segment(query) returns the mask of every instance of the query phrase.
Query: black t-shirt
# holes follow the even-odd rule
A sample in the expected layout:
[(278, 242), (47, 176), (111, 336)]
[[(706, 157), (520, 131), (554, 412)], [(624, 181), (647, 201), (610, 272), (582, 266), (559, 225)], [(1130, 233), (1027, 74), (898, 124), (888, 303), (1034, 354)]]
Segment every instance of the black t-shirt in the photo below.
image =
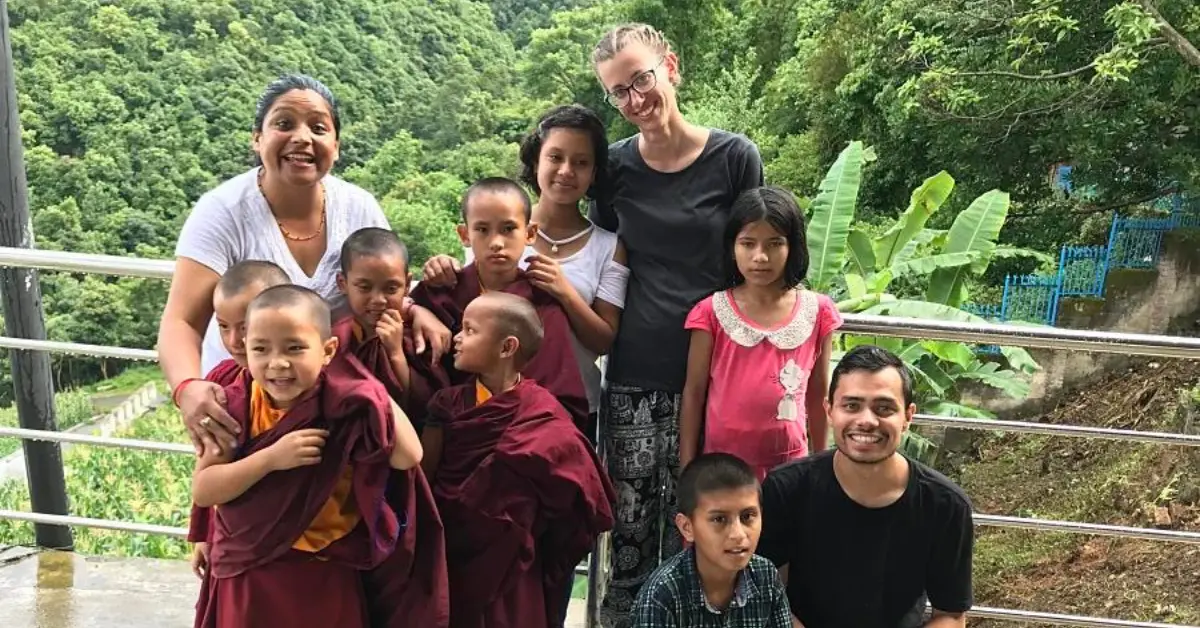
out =
[(763, 484), (763, 526), (757, 553), (773, 561), (777, 566), (789, 565), (787, 592), (792, 611), (806, 628), (917, 628), (923, 625), (926, 600), (936, 609), (949, 612), (966, 612), (972, 605), (972, 566), (973, 534), (972, 509), (966, 494), (946, 477), (911, 459), (909, 481), (902, 498), (888, 506), (871, 510), (850, 499), (835, 477), (831, 450), (776, 468)]
[(706, 146), (694, 162), (678, 172), (665, 173), (655, 170), (645, 163), (638, 148), (639, 135), (619, 141), (609, 147), (608, 175), (612, 184), (605, 201), (593, 204), (589, 216), (600, 227), (616, 232), (625, 244), (630, 275), (619, 329), (608, 359), (608, 381), (659, 391), (681, 392), (684, 384), (690, 334), (684, 327), (685, 318), (697, 302), (722, 287), (723, 234), (734, 201), (743, 191), (763, 185), (763, 166), (757, 147), (744, 136), (711, 128)]

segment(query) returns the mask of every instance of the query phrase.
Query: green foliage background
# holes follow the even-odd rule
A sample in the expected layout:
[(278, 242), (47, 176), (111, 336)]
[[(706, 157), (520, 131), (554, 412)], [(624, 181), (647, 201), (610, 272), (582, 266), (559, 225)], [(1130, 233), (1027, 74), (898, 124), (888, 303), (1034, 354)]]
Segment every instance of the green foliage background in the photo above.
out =
[[(875, 148), (879, 158), (863, 176), (856, 214), (862, 230), (889, 223), (906, 209), (910, 191), (932, 172), (948, 170), (959, 189), (928, 227), (945, 230), (970, 200), (993, 188), (1010, 193), (1012, 209), (997, 242), (1052, 253), (1060, 243), (1100, 243), (1110, 208), (1200, 179), (1200, 71), (1164, 39), (1158, 22), (1136, 1), (818, 0), (122, 0), (9, 0), (13, 49), (35, 233), (40, 248), (170, 259), (179, 228), (199, 195), (250, 165), (250, 128), (257, 96), (268, 81), (284, 72), (308, 72), (329, 84), (341, 103), (345, 123), (340, 174), (373, 192), (419, 264), (432, 254), (459, 251), (453, 231), (458, 195), (478, 176), (515, 172), (517, 143), (543, 109), (575, 101), (599, 111), (616, 139), (633, 131), (603, 99), (587, 59), (602, 31), (625, 20), (647, 20), (666, 31), (683, 63), (682, 108), (692, 121), (747, 133), (762, 149), (769, 181), (813, 198), (825, 172), (852, 139)], [(41, 274), (49, 335), (56, 340), (150, 348), (165, 295), (166, 282), (59, 273)], [(55, 374), (61, 389), (112, 375), (126, 365), (56, 356)], [(1200, 42), (1200, 6), (1186, 0), (1157, 0), (1160, 13), (1183, 37)], [(1074, 165), (1075, 197), (1052, 194), (1047, 175), (1056, 162)], [(1006, 272), (1034, 270), (1036, 259), (998, 259), (978, 281), (985, 285)], [(0, 362), (0, 406), (10, 399), (9, 367)]]

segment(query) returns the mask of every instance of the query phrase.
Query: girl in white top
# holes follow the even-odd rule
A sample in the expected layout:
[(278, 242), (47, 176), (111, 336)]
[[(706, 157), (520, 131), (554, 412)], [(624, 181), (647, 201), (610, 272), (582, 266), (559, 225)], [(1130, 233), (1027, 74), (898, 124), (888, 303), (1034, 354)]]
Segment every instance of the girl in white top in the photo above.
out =
[[(347, 236), (362, 227), (389, 227), (377, 201), (366, 191), (329, 174), (339, 155), (340, 120), (335, 101), (327, 87), (311, 77), (289, 74), (270, 84), (258, 103), (253, 129), (253, 148), (261, 165), (229, 180), (202, 196), (186, 221), (177, 244), (175, 270), (159, 329), (158, 344), (159, 361), (195, 446), (233, 447), (237, 424), (224, 409), (224, 394), (219, 385), (201, 379), (214, 366), (228, 356), (219, 338), (212, 307), (213, 293), (220, 276), (236, 262), (255, 259), (272, 261), (286, 271), (292, 280), (336, 301), (341, 296), (336, 285), (340, 249)], [(438, 356), (449, 343), (449, 333), (431, 313), (413, 308), (413, 329)]]
[[(593, 112), (581, 106), (569, 105), (554, 108), (544, 114), (536, 127), (521, 144), (520, 158), (523, 166), (520, 178), (539, 196), (532, 213), (532, 221), (537, 227), (537, 241), (526, 250), (526, 259), (522, 265), (532, 283), (555, 297), (562, 305), (569, 319), (574, 338), (574, 347), (586, 388), (591, 412), (597, 413), (600, 396), (601, 374), (596, 362), (598, 356), (607, 353), (616, 335), (629, 275), (624, 247), (615, 234), (592, 224), (579, 210), (580, 201), (586, 196), (593, 198), (605, 186), (608, 145), (603, 124)], [(442, 255), (429, 259), (424, 268), (424, 280), (436, 285), (453, 284), (459, 264), (453, 257)], [(595, 438), (594, 425), (589, 428), (588, 437)]]

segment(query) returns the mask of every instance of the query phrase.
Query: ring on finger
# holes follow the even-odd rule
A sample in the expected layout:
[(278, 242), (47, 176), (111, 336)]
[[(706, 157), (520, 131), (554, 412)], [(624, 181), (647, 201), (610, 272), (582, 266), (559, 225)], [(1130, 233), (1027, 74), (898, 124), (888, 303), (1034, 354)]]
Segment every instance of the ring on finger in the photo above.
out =
[(199, 425), (203, 427), (208, 428), (212, 421), (211, 417), (206, 416), (199, 421)]

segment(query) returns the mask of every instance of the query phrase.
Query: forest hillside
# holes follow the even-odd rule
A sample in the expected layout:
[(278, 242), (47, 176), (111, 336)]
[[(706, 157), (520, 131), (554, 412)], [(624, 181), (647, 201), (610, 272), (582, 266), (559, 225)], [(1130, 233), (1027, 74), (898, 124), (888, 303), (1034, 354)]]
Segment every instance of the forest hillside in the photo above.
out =
[[(257, 96), (268, 81), (284, 72), (308, 72), (329, 84), (341, 102), (345, 123), (342, 156), (337, 172), (375, 193), (418, 264), (433, 253), (457, 251), (453, 230), (458, 196), (476, 177), (514, 172), (516, 144), (544, 108), (566, 102), (586, 103), (610, 121), (611, 138), (627, 136), (632, 130), (603, 100), (587, 60), (601, 32), (625, 20), (648, 21), (666, 30), (683, 62), (681, 101), (690, 120), (746, 133), (760, 145), (769, 181), (811, 198), (825, 171), (850, 140), (862, 140), (876, 159), (863, 177), (858, 214), (864, 221), (892, 219), (908, 205), (910, 191), (939, 169), (952, 173), (959, 189), (929, 227), (942, 229), (972, 199), (991, 188), (1008, 191), (1013, 203), (1000, 242), (1055, 253), (1061, 243), (1095, 244), (1104, 238), (1111, 209), (1157, 196), (1200, 179), (1200, 70), (1173, 38), (1200, 42), (1200, 8), (1189, 0), (984, 3), (944, 0), (420, 0), (9, 0), (13, 49), (35, 235), (40, 248), (170, 259), (179, 227), (199, 194), (250, 165), (250, 126)], [(164, 282), (54, 273), (42, 274), (49, 335), (56, 340), (151, 348), (166, 288)], [(55, 362), (60, 384), (87, 383), (122, 365), (58, 357)], [(1025, 257), (993, 263), (985, 280), (1033, 270), (1039, 261)], [(1074, 194), (1064, 195), (1049, 184), (1052, 167), (1070, 163)]]

